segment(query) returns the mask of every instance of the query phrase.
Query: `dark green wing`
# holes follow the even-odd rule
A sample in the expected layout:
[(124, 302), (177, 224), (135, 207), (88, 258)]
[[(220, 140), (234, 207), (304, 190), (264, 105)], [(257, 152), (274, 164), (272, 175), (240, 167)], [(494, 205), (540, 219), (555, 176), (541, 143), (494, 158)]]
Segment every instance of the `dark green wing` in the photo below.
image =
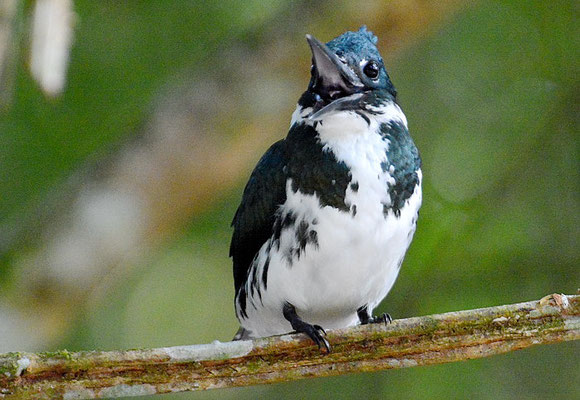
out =
[(262, 157), (252, 173), (244, 191), (243, 196), (232, 223), (234, 230), (230, 248), (230, 255), (233, 259), (233, 266), (234, 280), (236, 293), (245, 281), (248, 271), (255, 256), (266, 241), (271, 237), (278, 207), (286, 201), (286, 176), (285, 172), (286, 158), (286, 146), (285, 141), (281, 140), (272, 145)]

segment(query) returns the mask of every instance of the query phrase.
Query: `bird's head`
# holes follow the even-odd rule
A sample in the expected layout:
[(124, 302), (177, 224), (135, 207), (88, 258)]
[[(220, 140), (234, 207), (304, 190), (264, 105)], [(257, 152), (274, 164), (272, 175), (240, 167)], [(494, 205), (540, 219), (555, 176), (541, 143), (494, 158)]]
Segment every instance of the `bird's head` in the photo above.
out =
[(396, 94), (376, 45), (377, 37), (363, 25), (357, 32), (348, 31), (325, 44), (310, 35), (306, 36), (313, 55), (312, 60), (311, 79), (307, 91), (303, 97), (304, 105), (313, 107), (313, 116), (317, 118), (329, 111), (351, 107), (359, 103), (364, 94), (378, 90), (385, 91), (394, 99)]

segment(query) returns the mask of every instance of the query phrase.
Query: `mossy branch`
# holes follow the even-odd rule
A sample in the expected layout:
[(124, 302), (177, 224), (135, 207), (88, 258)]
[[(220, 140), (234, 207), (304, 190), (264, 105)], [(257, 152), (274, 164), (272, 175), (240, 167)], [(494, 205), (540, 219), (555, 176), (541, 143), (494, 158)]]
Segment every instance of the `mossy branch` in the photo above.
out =
[(580, 296), (569, 296), (553, 294), (538, 301), (398, 320), (388, 325), (376, 324), (328, 332), (328, 339), (334, 348), (330, 354), (323, 353), (302, 335), (286, 335), (256, 340), (139, 350), (100, 352), (12, 353), (0, 354), (0, 399), (85, 399), (143, 395), (273, 383), (315, 377), (444, 363), (490, 356), (536, 345), (580, 339)]

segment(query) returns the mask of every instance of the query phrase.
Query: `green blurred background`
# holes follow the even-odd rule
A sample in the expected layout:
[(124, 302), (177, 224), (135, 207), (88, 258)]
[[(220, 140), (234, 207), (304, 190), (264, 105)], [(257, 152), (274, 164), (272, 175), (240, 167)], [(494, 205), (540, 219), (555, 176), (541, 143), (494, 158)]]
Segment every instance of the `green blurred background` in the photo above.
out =
[[(0, 113), (0, 350), (109, 349), (166, 346), (230, 340), (237, 328), (233, 307), (233, 282), (228, 251), (231, 220), (252, 167), (271, 143), (285, 135), (294, 105), (309, 80), (310, 54), (304, 36), (307, 32), (324, 41), (365, 24), (378, 35), (380, 48), (424, 163), (424, 200), (418, 230), (396, 285), (379, 309), (399, 318), (532, 300), (554, 292), (575, 294), (579, 285), (580, 184), (578, 154), (579, 51), (577, 22), (578, 4), (573, 1), (367, 1), (363, 3), (340, 1), (294, 2), (272, 1), (130, 1), (74, 1), (75, 23), (66, 88), (60, 96), (47, 98), (28, 72), (30, 22), (34, 1), (18, 3), (15, 66)], [(569, 343), (531, 349), (492, 358), (453, 364), (295, 382), (286, 384), (163, 396), (167, 398), (337, 398), (447, 398), (508, 399), (580, 398), (579, 344)]]

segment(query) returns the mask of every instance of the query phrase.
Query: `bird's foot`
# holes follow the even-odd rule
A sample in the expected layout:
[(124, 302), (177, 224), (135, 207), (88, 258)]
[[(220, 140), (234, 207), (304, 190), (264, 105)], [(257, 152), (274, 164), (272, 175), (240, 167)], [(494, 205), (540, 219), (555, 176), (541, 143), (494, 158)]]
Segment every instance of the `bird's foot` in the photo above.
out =
[(327, 353), (330, 353), (331, 347), (327, 339), (325, 338), (326, 334), (325, 330), (320, 325), (313, 325), (306, 322), (299, 318), (297, 314), (294, 306), (289, 303), (285, 303), (283, 310), (284, 317), (290, 322), (293, 329), (299, 333), (304, 333), (309, 336), (320, 349), (325, 348)]
[(366, 306), (363, 306), (357, 310), (357, 314), (359, 318), (361, 325), (364, 325), (374, 323), (381, 323), (388, 324), (392, 322), (393, 320), (390, 314), (384, 313), (379, 316), (370, 316), (370, 315)]
[(390, 314), (386, 313), (381, 314), (383, 315), (370, 317), (368, 323), (372, 324), (373, 323), (383, 323), (386, 325), (390, 323), (392, 323), (393, 320)]
[(299, 329), (296, 329), (296, 332), (304, 333), (310, 337), (315, 343), (319, 349), (325, 348), (327, 353), (330, 353), (331, 347), (328, 341), (325, 336), (326, 336), (326, 332), (321, 326), (317, 325), (313, 325), (306, 323)]

